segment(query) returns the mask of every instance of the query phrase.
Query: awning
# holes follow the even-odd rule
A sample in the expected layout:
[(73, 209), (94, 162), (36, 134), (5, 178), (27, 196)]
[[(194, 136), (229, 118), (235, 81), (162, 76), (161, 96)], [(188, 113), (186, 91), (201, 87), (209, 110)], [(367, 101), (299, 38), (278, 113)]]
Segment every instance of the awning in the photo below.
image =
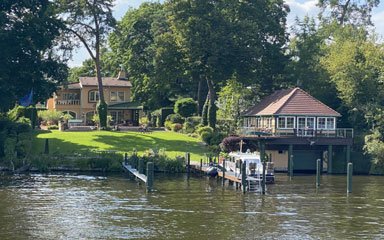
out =
[(143, 110), (143, 106), (138, 102), (120, 102), (118, 103), (109, 104), (108, 106), (108, 110)]

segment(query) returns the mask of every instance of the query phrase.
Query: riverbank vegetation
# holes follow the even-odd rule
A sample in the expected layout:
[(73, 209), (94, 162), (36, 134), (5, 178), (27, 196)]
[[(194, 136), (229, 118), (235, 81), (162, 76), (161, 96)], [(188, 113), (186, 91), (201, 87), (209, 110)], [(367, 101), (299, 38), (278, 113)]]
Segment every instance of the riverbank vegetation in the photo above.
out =
[[(115, 23), (111, 13), (113, 0), (100, 1), (95, 5), (90, 1), (73, 2), (63, 1), (21, 1), (3, 0), (0, 22), (0, 47), (3, 51), (0, 61), (0, 111), (5, 113), (28, 92), (33, 92), (33, 103), (47, 100), (58, 87), (71, 81), (77, 81), (79, 76), (95, 76), (99, 78), (98, 91), (102, 93), (101, 76), (116, 76), (119, 64), (128, 71), (129, 79), (132, 83), (132, 100), (142, 103), (148, 111), (148, 122), (152, 121), (150, 112), (164, 113), (163, 109), (175, 109), (174, 114), (157, 115), (156, 125), (198, 137), (218, 151), (218, 144), (224, 136), (234, 133), (241, 122), (241, 112), (276, 90), (298, 86), (340, 113), (342, 117), (336, 125), (343, 127), (354, 127), (355, 134), (354, 154), (372, 160), (372, 173), (384, 173), (384, 123), (383, 119), (384, 105), (384, 48), (372, 27), (372, 10), (379, 5), (379, 1), (318, 1), (319, 15), (318, 19), (307, 17), (296, 19), (293, 29), (288, 29), (286, 24), (289, 7), (282, 1), (196, 1), (177, 0), (143, 4), (136, 9), (129, 9), (123, 18)], [(134, 133), (101, 132), (81, 133), (61, 133), (53, 132), (31, 132), (34, 139), (32, 151), (39, 154), (45, 138), (50, 139), (50, 152), (57, 154), (92, 149), (120, 151), (131, 151), (135, 147), (140, 154), (149, 149), (165, 148), (168, 155), (174, 157), (185, 151), (192, 151), (192, 160), (201, 158), (204, 150), (200, 149), (199, 140), (175, 133), (157, 133), (142, 135)], [(15, 132), (15, 125), (3, 128), (0, 153), (13, 160), (15, 150), (22, 155), (21, 147), (28, 132)], [(87, 48), (91, 58), (85, 61), (83, 66), (67, 69), (68, 54), (80, 42), (62, 36), (69, 31), (79, 38), (83, 44), (95, 38), (95, 45)], [(94, 13), (107, 13), (107, 18), (101, 15), (99, 20), (106, 24), (99, 36), (95, 35), (92, 27), (94, 14), (89, 18), (90, 5)], [(99, 104), (99, 118), (106, 120), (107, 107), (102, 100)], [(8, 116), (11, 121), (29, 123), (26, 119)], [(71, 14), (70, 9), (76, 18), (64, 19), (59, 17)], [(60, 56), (54, 51), (58, 48), (63, 49), (65, 54)], [(83, 30), (85, 35), (81, 34), (76, 30)]]

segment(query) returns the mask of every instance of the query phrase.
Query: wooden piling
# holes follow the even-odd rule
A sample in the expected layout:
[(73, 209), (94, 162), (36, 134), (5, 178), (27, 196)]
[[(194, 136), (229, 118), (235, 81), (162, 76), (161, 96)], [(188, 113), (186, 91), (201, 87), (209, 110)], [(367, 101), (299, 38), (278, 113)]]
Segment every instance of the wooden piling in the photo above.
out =
[(246, 191), (247, 184), (246, 183), (246, 161), (245, 161), (243, 162), (242, 163), (241, 168), (241, 172), (242, 180), (241, 178), (242, 190), (244, 194)]
[(44, 154), (49, 154), (49, 139), (45, 139)]
[(124, 155), (124, 162), (127, 166), (128, 162), (128, 155), (126, 152)]
[(332, 145), (328, 145), (328, 169), (327, 173), (330, 174), (334, 173), (332, 172), (333, 170), (332, 171), (333, 161), (333, 147)]
[(187, 151), (185, 155), (187, 166), (187, 175), (189, 178), (190, 174), (190, 168), (191, 170), (190, 163), (190, 153), (188, 152)]
[(266, 187), (266, 163), (264, 160), (262, 164), (263, 165), (262, 176), (262, 194), (265, 195)]
[(223, 173), (222, 181), (223, 187), (225, 184), (225, 173), (226, 169), (225, 168), (226, 164), (225, 160), (226, 161), (224, 157), (223, 162), (223, 171), (222, 169)]
[(351, 193), (352, 191), (352, 183), (353, 167), (353, 163), (349, 162), (347, 168), (347, 193)]
[(144, 160), (140, 158), (138, 160), (138, 169), (139, 173), (142, 173), (143, 175), (144, 171)]
[(316, 187), (318, 188), (320, 186), (320, 182), (321, 168), (321, 160), (319, 159), (317, 159), (316, 170)]
[(293, 176), (293, 146), (291, 143), (289, 146), (288, 155), (289, 161), (288, 166), (289, 170), (288, 174), (289, 172), (290, 180), (291, 180)]
[(147, 165), (147, 183), (146, 181), (147, 192), (149, 192), (153, 190), (154, 178), (154, 163), (152, 162), (148, 162)]

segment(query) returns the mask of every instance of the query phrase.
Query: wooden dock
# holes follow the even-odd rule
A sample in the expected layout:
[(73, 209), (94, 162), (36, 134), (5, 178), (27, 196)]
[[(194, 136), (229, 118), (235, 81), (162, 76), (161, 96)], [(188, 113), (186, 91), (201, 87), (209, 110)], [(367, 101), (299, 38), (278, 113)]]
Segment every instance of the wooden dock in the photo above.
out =
[(138, 169), (132, 168), (132, 166), (125, 163), (122, 163), (123, 168), (128, 171), (137, 178), (144, 182), (145, 183), (147, 183), (147, 176), (143, 174), (139, 173)]

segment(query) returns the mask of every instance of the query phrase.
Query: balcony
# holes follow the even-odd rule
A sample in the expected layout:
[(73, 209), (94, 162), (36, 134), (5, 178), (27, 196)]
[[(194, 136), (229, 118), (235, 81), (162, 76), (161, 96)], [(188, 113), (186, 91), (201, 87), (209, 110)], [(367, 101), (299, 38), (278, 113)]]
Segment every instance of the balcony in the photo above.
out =
[(71, 100), (56, 100), (56, 105), (80, 105), (80, 99), (73, 99)]
[(273, 131), (272, 129), (261, 128), (249, 127), (244, 127), (239, 130), (238, 135), (245, 137), (301, 137), (305, 137), (328, 138), (339, 138), (352, 139), (354, 135), (353, 128), (348, 128), (326, 129), (277, 129)]

